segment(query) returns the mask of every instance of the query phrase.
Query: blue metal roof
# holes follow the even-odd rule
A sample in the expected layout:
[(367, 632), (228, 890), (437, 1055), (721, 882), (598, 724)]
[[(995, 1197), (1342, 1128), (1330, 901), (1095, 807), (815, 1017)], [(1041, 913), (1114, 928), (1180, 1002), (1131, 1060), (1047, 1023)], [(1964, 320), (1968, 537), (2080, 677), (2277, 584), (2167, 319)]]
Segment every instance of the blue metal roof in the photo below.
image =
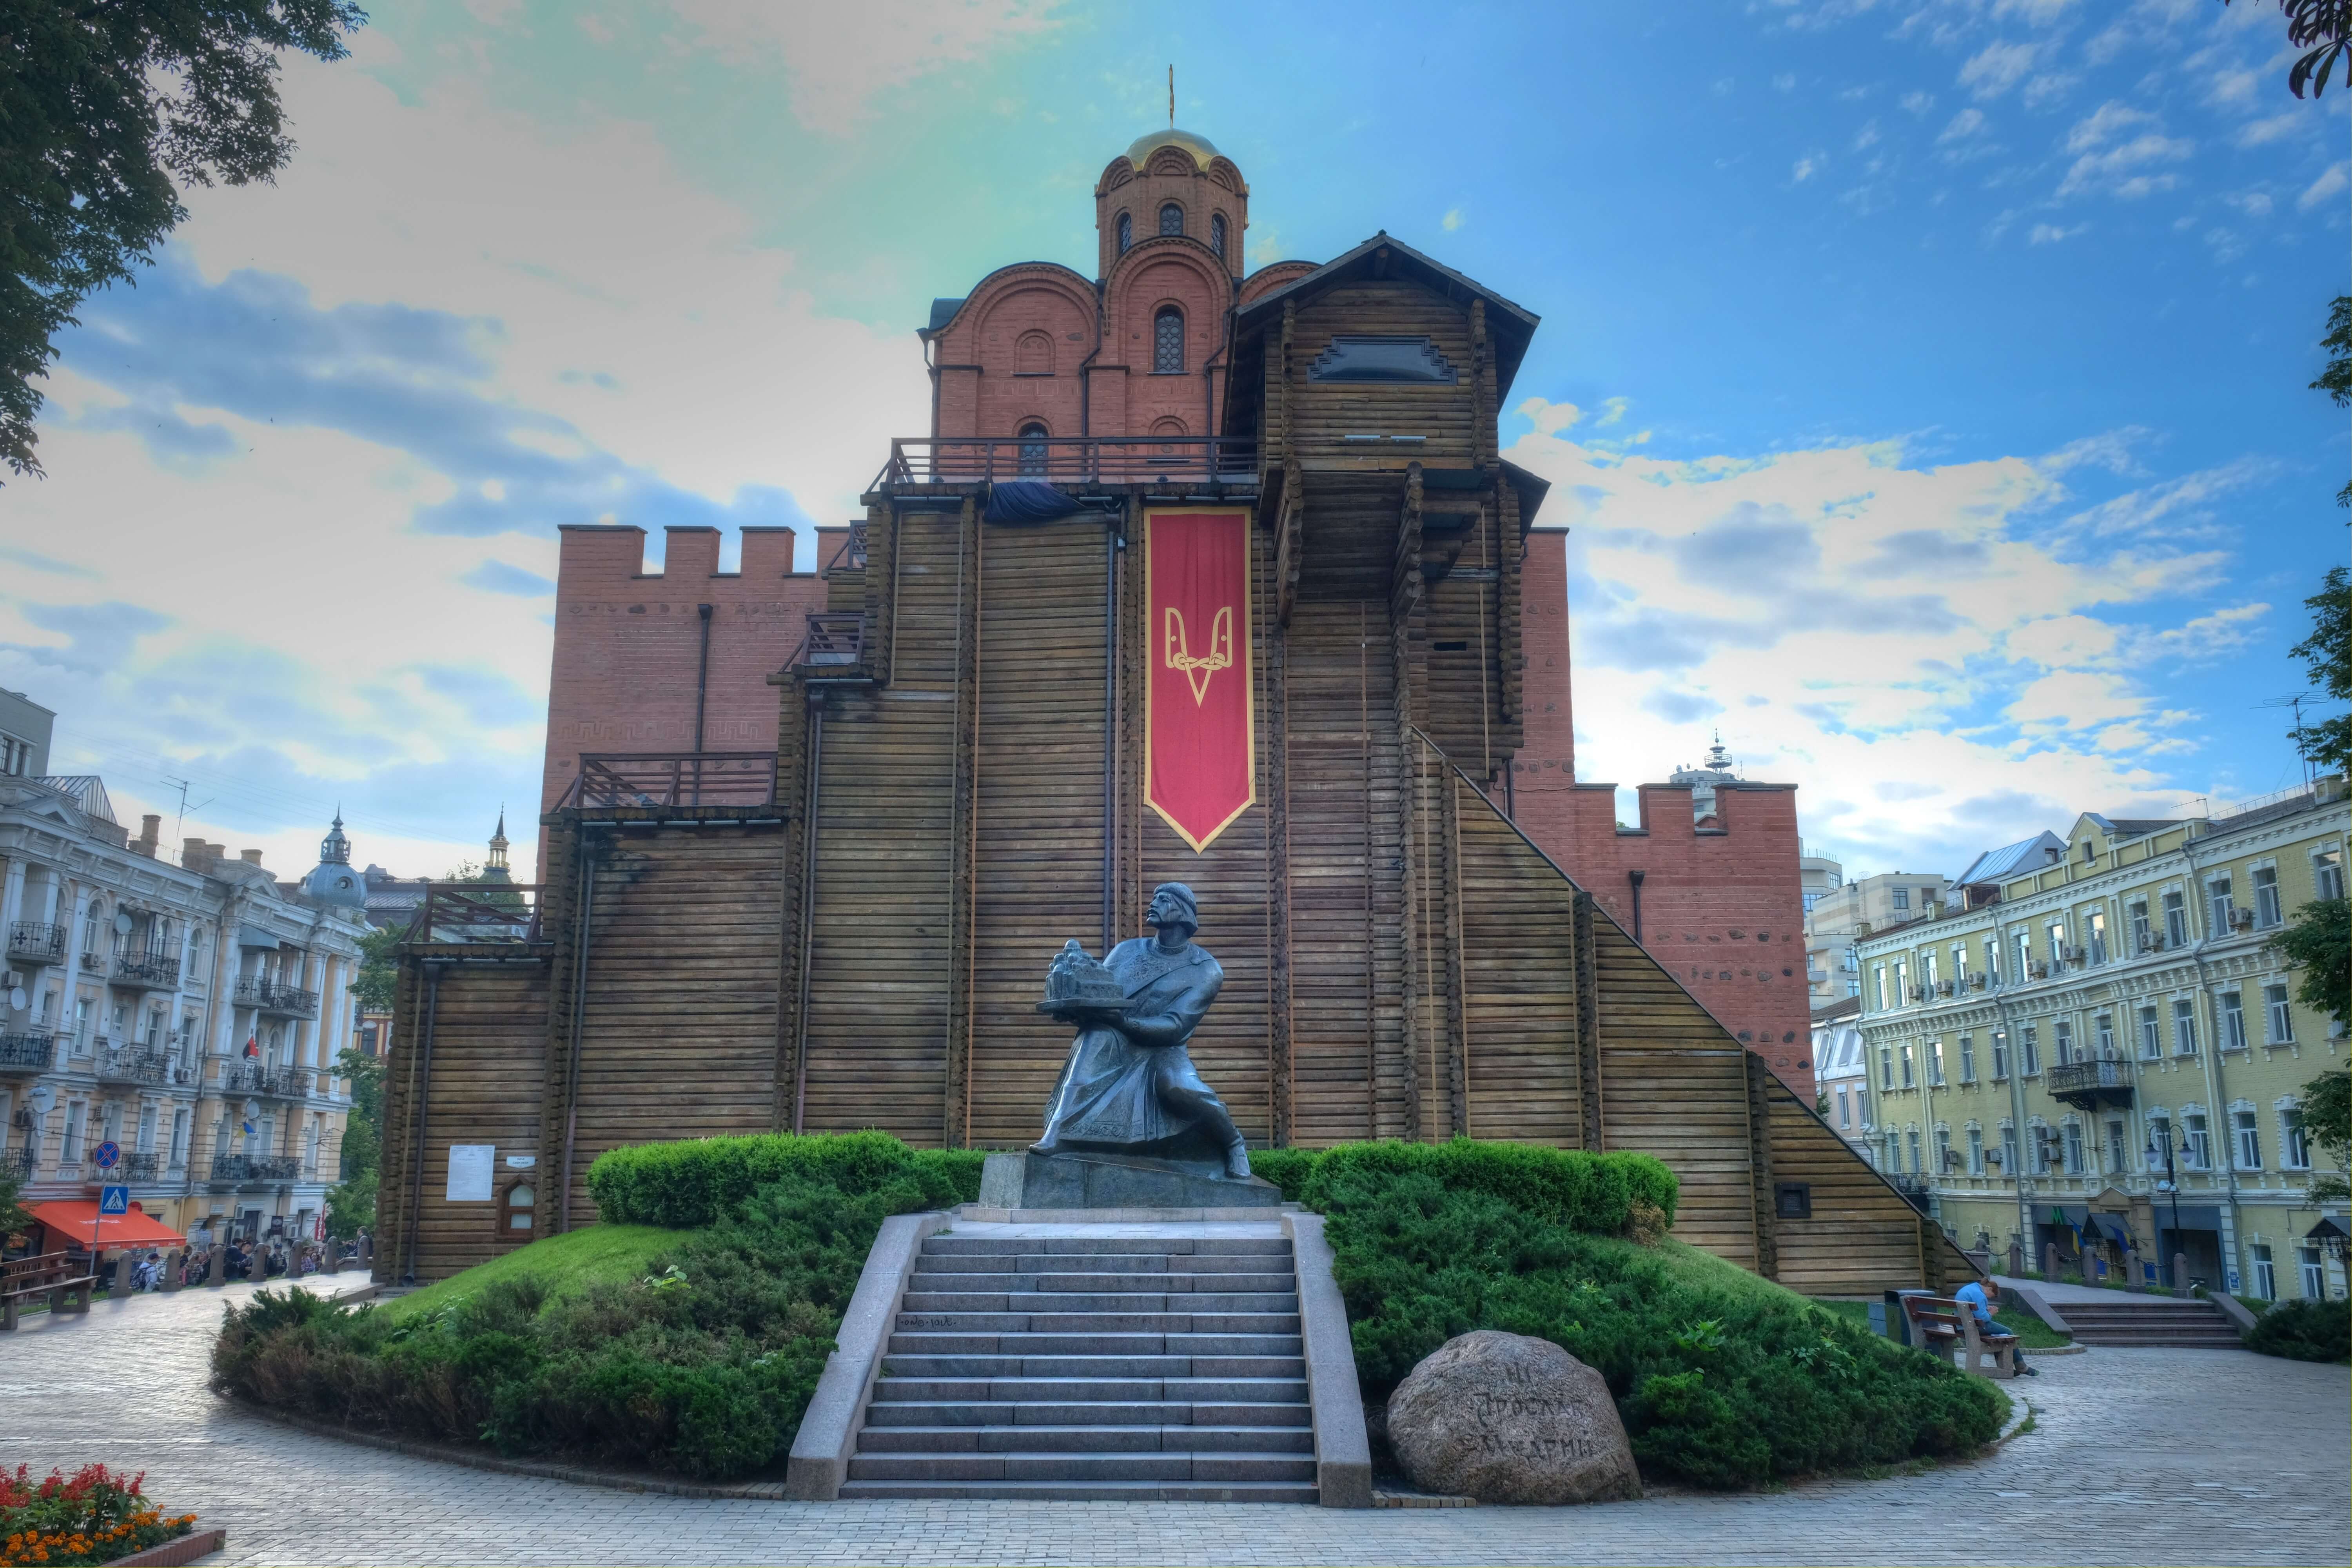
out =
[(2054, 850), (2062, 860), (2067, 848), (2063, 840), (2047, 830), (2032, 838), (1982, 853), (1955, 881), (1962, 885), (1995, 882), (2039, 869), (2052, 862), (2045, 850)]

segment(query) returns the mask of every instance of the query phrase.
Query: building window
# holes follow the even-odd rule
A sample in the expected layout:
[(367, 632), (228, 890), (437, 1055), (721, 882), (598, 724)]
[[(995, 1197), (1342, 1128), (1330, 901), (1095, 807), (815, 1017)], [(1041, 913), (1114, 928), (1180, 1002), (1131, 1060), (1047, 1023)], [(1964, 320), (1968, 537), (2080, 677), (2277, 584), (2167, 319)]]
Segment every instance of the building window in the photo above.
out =
[(184, 1108), (174, 1111), (169, 1154), (170, 1166), (176, 1168), (184, 1166), (186, 1161), (189, 1127), (189, 1112)]
[(100, 952), (102, 910), (100, 900), (93, 898), (85, 913), (82, 946), (86, 953)]
[(2053, 1049), (2055, 1061), (2062, 1066), (2074, 1062), (2072, 1020), (2053, 1020)]
[(1983, 965), (1990, 983), (1998, 985), (2000, 982), (1998, 943), (1992, 935), (1988, 933), (1983, 940)]
[(1942, 1043), (1938, 1040), (1929, 1042), (1927, 1047), (1927, 1064), (1929, 1085), (1941, 1088), (1946, 1082)]
[(2316, 898), (2325, 900), (2340, 900), (2346, 897), (2341, 851), (2330, 848), (2313, 855), (2314, 877)]
[(2252, 1243), (2251, 1248), (2252, 1266), (2252, 1280), (2255, 1297), (2266, 1300), (2273, 1300), (2277, 1299), (2273, 1250), (2267, 1243)]
[(2023, 984), (2032, 974), (2032, 944), (2030, 932), (2021, 931), (2014, 933), (2013, 942), (2015, 952), (2014, 977), (2017, 983)]
[(1960, 1081), (1964, 1084), (1973, 1084), (1976, 1080), (1976, 1076), (1973, 1039), (1971, 1036), (1963, 1035), (1958, 1039)]
[(2297, 1248), (2302, 1297), (2306, 1300), (2317, 1300), (2326, 1299), (2326, 1276), (2320, 1250), (2317, 1247), (2305, 1245)]
[(1895, 1173), (1901, 1170), (1897, 1135), (1891, 1130), (1883, 1134), (1883, 1149), (1881, 1169), (1889, 1173)]
[(1837, 1088), (1836, 1097), (1838, 1110), (1838, 1125), (1843, 1130), (1852, 1128), (1852, 1122), (1849, 1092), (1845, 1086), (1842, 1085)]
[(1162, 205), (1159, 214), (1159, 234), (1163, 237), (1176, 237), (1184, 234), (1184, 212), (1180, 205), (1171, 202)]
[(1921, 1142), (1920, 1134), (1916, 1128), (1906, 1131), (1906, 1138), (1909, 1157), (1910, 1173), (1916, 1175), (1923, 1173)]
[(1986, 1174), (1983, 1133), (1979, 1128), (1972, 1126), (1967, 1129), (1968, 1167), (1969, 1174), (1980, 1177)]
[(2095, 965), (2106, 963), (2107, 960), (2106, 935), (2105, 926), (2105, 910), (2093, 910), (2085, 917), (2085, 921), (2089, 963)]
[(2051, 1173), (2053, 1166), (2052, 1146), (2053, 1137), (2047, 1126), (2036, 1125), (2032, 1130), (2035, 1173), (2046, 1175)]
[(2282, 1133), (2281, 1163), (2284, 1169), (2308, 1169), (2310, 1164), (2308, 1134), (2304, 1123), (2303, 1113), (2299, 1105), (2280, 1109), (2279, 1115)]
[(2231, 879), (2226, 872), (2208, 879), (2206, 885), (2209, 905), (2209, 936), (2217, 937), (2226, 934), (2234, 926), (2235, 910)]
[(1210, 229), (1210, 246), (1213, 254), (1222, 259), (1226, 256), (1226, 220), (1222, 213), (1212, 216)]
[(1133, 244), (1132, 220), (1129, 213), (1122, 212), (1118, 216), (1116, 229), (1118, 255), (1125, 255)]
[(1154, 326), (1154, 374), (1181, 374), (1185, 368), (1185, 334), (1183, 315), (1174, 307), (1165, 307), (1156, 313)]
[(2067, 953), (2066, 925), (2063, 919), (2051, 921), (2044, 929), (2050, 963), (2054, 966), (2063, 962)]
[(2207, 1170), (2210, 1165), (2208, 1120), (2202, 1113), (2184, 1113), (2182, 1117), (2182, 1141), (2179, 1163), (2193, 1170)]
[(2018, 1133), (2013, 1124), (2004, 1123), (2000, 1129), (2001, 1158), (2004, 1173), (2013, 1177), (2021, 1173)]
[(1042, 476), (1047, 471), (1047, 429), (1043, 424), (1034, 422), (1022, 426), (1019, 432), (1018, 471), (1022, 476)]
[(2161, 1041), (2158, 1009), (2152, 1005), (2146, 1005), (2137, 1009), (2137, 1017), (2140, 1054), (2144, 1059), (2155, 1059), (2161, 1056)]
[(2251, 1108), (2235, 1110), (2231, 1116), (2234, 1137), (2234, 1152), (2237, 1168), (2243, 1171), (2256, 1171), (2262, 1168), (2260, 1153), (2257, 1112)]
[(1882, 965), (1874, 968), (1874, 991), (1877, 1003), (1876, 1011), (1891, 1010), (1897, 1004), (1889, 993), (1887, 970)]
[(1900, 911), (1908, 911), (1910, 908), (1910, 896), (1908, 888), (1899, 886), (1891, 889), (1891, 906), (1893, 910)]
[(2251, 874), (2254, 896), (2255, 923), (2258, 928), (2268, 929), (2283, 924), (2283, 909), (2275, 867), (2256, 868)]
[(1900, 1047), (1901, 1068), (1901, 1082), (1904, 1089), (1908, 1089), (1914, 1087), (1916, 1083), (1912, 1047), (1906, 1043)]
[(2188, 941), (2184, 895), (2178, 890), (2167, 892), (2163, 895), (2163, 902), (2167, 944), (2176, 949), (2187, 944)]
[(2108, 1060), (2116, 1059), (2116, 1053), (2112, 1014), (2099, 1013), (2094, 1018), (2096, 1050), (2098, 1059)]
[(2220, 1045), (2223, 1051), (2240, 1051), (2247, 1048), (2248, 1045), (2241, 991), (2221, 993), (2219, 999)]
[(2120, 1176), (2127, 1172), (2124, 1123), (2119, 1120), (2110, 1119), (2105, 1124), (2105, 1151), (2106, 1173)]
[(2038, 1025), (2028, 1024), (2022, 1026), (2020, 1046), (2020, 1071), (2021, 1076), (2030, 1078), (2039, 1075), (2040, 1064), (2038, 1046)]
[(1879, 1060), (1882, 1089), (1891, 1090), (1895, 1088), (1892, 1047), (1882, 1046), (1879, 1049)]
[(2070, 1121), (2063, 1126), (2065, 1174), (2075, 1176), (2083, 1175), (2084, 1169), (2084, 1153), (2083, 1130), (2080, 1122)]
[(1916, 999), (1910, 995), (1908, 988), (1908, 967), (1906, 962), (1898, 960), (1895, 965), (1895, 976), (1898, 1005), (1903, 1002)]
[(2180, 1056), (2195, 1055), (2198, 1046), (2194, 1004), (2190, 999), (2176, 999), (2172, 1004), (2175, 1054)]
[(2151, 950), (2153, 935), (2148, 906), (2145, 900), (2132, 901), (2127, 908), (2131, 950), (2136, 952), (2146, 952)]
[(69, 1104), (68, 1108), (60, 1161), (66, 1164), (79, 1163), (81, 1154), (86, 1109), (83, 1103), (78, 1101)]
[(1997, 1030), (1991, 1037), (1992, 1075), (1996, 1080), (2005, 1080), (2008, 1076), (2008, 1063), (2006, 1036), (2005, 1032)]
[(2292, 1044), (2294, 1039), (2287, 986), (2280, 984), (2264, 984), (2263, 989), (2267, 1022), (2267, 1043), (2274, 1045)]
[(1922, 952), (1921, 958), (1923, 984), (1927, 992), (1932, 995), (1937, 991), (1939, 984), (1937, 956), (1934, 951)]
[(1941, 1177), (1954, 1169), (1955, 1158), (1951, 1146), (1951, 1136), (1948, 1128), (1938, 1126), (1933, 1132), (1935, 1157), (1934, 1173)]

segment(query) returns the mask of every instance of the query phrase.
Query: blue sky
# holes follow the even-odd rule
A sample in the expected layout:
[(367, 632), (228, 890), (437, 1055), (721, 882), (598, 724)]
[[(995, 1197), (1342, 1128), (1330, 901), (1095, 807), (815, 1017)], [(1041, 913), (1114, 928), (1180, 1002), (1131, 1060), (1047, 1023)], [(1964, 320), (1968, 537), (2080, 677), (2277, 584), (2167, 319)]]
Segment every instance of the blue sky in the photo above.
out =
[(2309, 390), (2327, 300), (2347, 286), (2347, 99), (2293, 100), (2279, 13), (2250, 0), (1869, 0), (1644, 7), (1084, 7), (1008, 0), (853, 7), (471, 2), (383, 6), (341, 66), (291, 65), (286, 87), (301, 153), (275, 187), (193, 192), (190, 221), (137, 285), (90, 300), (50, 383), (43, 479), (0, 490), (0, 681), (60, 710), (59, 767), (104, 772), (121, 810), (176, 810), (184, 777), (197, 832), (299, 867), (339, 799), (364, 858), (434, 873), (477, 847), (501, 800), (527, 814), (537, 783), (557, 523), (794, 523), (845, 516), (897, 435), (923, 429), (927, 399), (913, 326), (992, 267), (1036, 257), (1090, 266), (1093, 178), (1128, 140), (1164, 120), (1171, 62), (1181, 123), (1216, 141), (1253, 184), (1249, 262), (1331, 256), (1384, 227), (1542, 315), (1503, 434), (1513, 457), (1556, 480), (1542, 522), (1570, 526), (1580, 773), (1632, 784), (1697, 757), (1716, 727), (1750, 776), (1797, 782), (1807, 837), (1855, 871), (1956, 868), (1977, 850), (2096, 809), (2143, 816), (2278, 789), (2299, 776), (2269, 698), (2301, 690), (2302, 598), (2343, 558), (2347, 420)]

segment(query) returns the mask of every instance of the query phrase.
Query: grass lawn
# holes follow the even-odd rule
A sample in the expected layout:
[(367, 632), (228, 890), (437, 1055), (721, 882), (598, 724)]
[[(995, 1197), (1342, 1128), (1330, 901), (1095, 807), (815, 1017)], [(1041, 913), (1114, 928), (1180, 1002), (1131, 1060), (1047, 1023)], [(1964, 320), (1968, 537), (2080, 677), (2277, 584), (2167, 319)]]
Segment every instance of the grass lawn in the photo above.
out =
[(396, 1318), (440, 1309), (497, 1280), (529, 1274), (544, 1280), (552, 1297), (572, 1293), (598, 1279), (624, 1279), (646, 1274), (651, 1258), (689, 1233), (646, 1226), (600, 1224), (536, 1241), (453, 1277), (387, 1301), (380, 1310)]

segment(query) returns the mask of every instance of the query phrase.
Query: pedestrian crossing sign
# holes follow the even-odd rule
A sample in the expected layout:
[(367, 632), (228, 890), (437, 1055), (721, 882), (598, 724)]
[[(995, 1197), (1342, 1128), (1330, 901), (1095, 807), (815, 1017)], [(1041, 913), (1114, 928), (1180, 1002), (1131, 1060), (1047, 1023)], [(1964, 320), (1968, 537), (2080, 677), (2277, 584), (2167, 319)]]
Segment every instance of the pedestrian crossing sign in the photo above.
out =
[(102, 1215), (123, 1215), (128, 1213), (128, 1186), (124, 1184), (107, 1184), (102, 1186), (99, 1212)]

